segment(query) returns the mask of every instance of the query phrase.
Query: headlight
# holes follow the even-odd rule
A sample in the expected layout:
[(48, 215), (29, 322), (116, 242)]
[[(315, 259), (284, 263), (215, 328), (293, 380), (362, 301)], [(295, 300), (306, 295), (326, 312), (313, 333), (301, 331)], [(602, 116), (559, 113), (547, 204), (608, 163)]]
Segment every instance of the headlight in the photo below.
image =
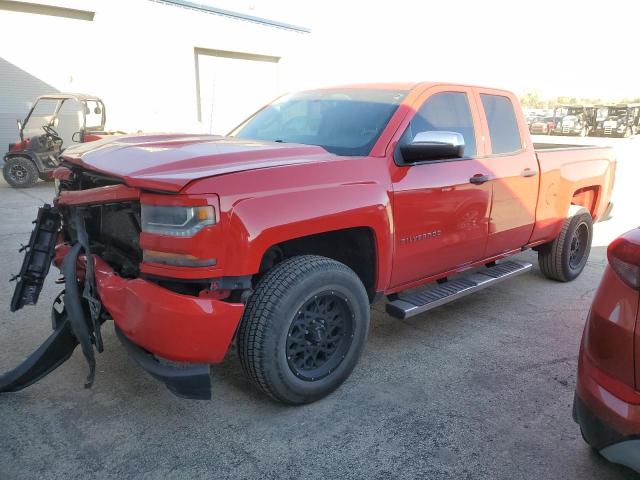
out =
[(182, 237), (191, 237), (205, 227), (216, 223), (216, 218), (213, 206), (167, 206), (151, 205), (141, 204), (141, 211), (142, 231), (148, 233), (171, 236)]

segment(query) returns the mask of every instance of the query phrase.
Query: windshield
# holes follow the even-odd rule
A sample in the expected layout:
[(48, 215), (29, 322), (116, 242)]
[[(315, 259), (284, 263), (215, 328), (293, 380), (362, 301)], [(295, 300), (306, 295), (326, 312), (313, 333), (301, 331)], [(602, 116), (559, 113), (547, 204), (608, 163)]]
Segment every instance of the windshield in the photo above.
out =
[(369, 153), (389, 120), (408, 92), (403, 90), (356, 90), (340, 89), (297, 93), (282, 97), (258, 112), (229, 134), (240, 139), (247, 139), (318, 145), (335, 154), (347, 156), (363, 156)]
[(27, 138), (34, 136), (43, 134), (42, 126), (52, 124), (54, 117), (59, 105), (59, 99), (54, 99), (45, 98), (38, 101), (23, 127), (23, 135)]
[(608, 117), (609, 113), (609, 108), (607, 107), (602, 107), (597, 109), (596, 121), (600, 121), (604, 120)]
[(568, 107), (564, 106), (566, 107), (560, 107), (556, 108), (555, 112), (555, 116), (560, 117), (571, 115), (575, 116), (583, 113), (583, 107)]
[(625, 117), (627, 114), (627, 109), (625, 108), (612, 108), (610, 112), (610, 116), (623, 117)]

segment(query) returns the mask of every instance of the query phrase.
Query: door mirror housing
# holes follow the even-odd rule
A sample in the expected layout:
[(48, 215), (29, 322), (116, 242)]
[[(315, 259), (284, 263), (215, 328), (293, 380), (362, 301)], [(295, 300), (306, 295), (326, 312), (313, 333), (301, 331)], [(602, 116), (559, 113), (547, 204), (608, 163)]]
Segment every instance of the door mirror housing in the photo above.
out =
[(73, 133), (72, 137), (72, 141), (76, 143), (82, 143), (83, 137), (83, 132), (81, 131), (77, 131)]
[(465, 145), (464, 138), (461, 133), (446, 131), (424, 131), (416, 134), (412, 142), (404, 145), (399, 146), (405, 163), (414, 163), (428, 161), (446, 160), (459, 158), (463, 158)]

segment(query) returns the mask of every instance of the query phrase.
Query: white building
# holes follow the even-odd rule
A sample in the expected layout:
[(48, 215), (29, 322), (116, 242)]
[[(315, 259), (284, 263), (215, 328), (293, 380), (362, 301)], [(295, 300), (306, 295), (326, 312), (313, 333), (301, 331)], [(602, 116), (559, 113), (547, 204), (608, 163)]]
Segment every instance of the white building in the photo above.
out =
[(4, 153), (7, 144), (17, 139), (16, 119), (23, 119), (36, 96), (54, 92), (78, 92), (100, 96), (106, 105), (108, 128), (127, 131), (165, 131), (226, 133), (259, 107), (290, 88), (289, 77), (309, 35), (309, 29), (276, 21), (223, 10), (205, 4), (176, 0), (67, 0), (31, 2), (0, 0), (0, 155)]

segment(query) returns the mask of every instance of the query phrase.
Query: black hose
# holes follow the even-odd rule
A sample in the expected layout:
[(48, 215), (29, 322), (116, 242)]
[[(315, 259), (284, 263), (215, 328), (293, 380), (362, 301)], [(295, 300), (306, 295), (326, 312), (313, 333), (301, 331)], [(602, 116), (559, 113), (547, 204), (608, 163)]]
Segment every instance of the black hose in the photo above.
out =
[(79, 288), (76, 270), (77, 259), (80, 252), (83, 248), (80, 243), (75, 243), (64, 258), (62, 266), (62, 273), (65, 279), (65, 296), (64, 300), (69, 322), (73, 333), (80, 345), (90, 370), (85, 384), (85, 388), (89, 388), (93, 385), (95, 374), (96, 360), (91, 338), (91, 333), (89, 329), (82, 305), (82, 299)]

